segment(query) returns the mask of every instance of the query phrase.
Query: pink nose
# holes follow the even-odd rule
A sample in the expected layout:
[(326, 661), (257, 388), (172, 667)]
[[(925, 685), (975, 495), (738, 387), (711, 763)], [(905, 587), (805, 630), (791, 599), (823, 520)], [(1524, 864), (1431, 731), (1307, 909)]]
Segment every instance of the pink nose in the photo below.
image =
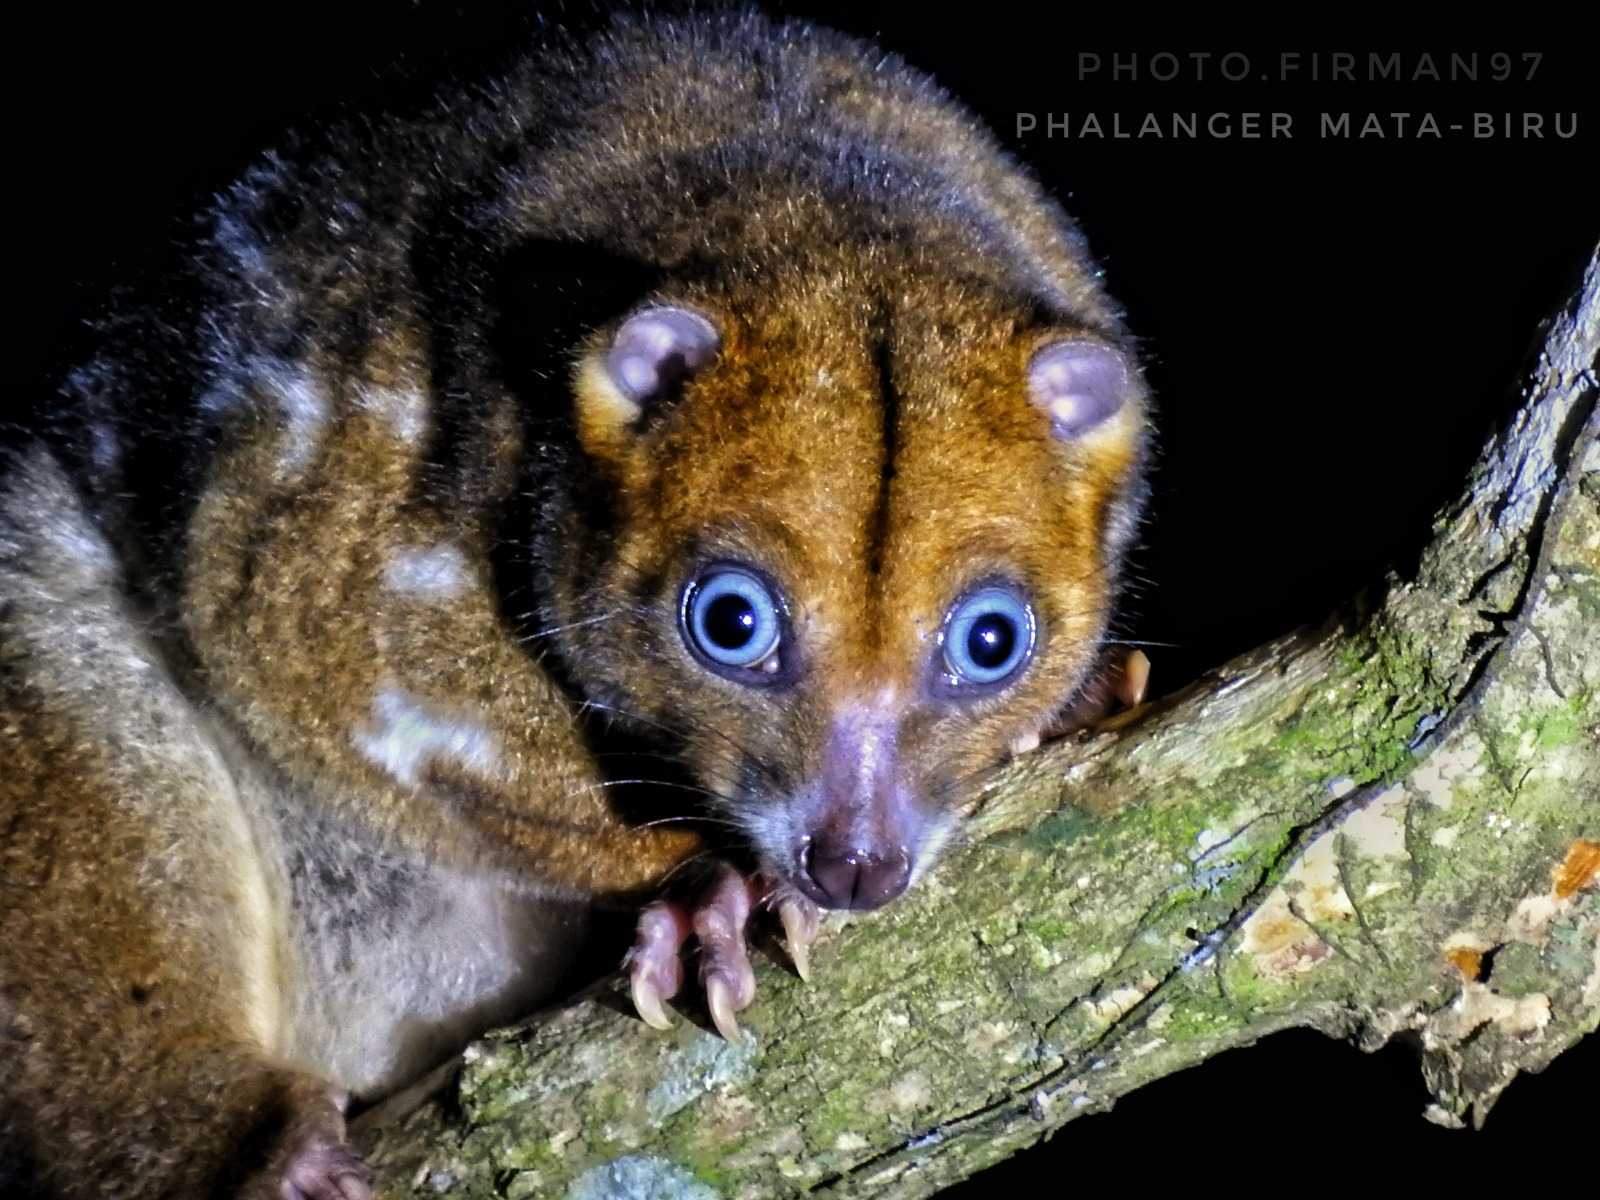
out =
[(907, 887), (910, 875), (910, 858), (903, 848), (885, 852), (843, 846), (820, 840), (807, 847), (802, 857), (802, 889), (817, 903), (830, 908), (867, 910), (879, 907), (901, 894)]

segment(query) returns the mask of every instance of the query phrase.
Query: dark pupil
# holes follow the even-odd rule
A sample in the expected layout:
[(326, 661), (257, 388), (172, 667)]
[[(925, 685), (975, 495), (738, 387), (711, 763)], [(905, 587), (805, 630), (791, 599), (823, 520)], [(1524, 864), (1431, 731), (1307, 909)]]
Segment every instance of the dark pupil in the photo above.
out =
[(978, 618), (971, 627), (968, 637), (967, 649), (972, 661), (982, 668), (992, 670), (1004, 664), (1010, 657), (1014, 648), (1016, 635), (1013, 623), (1002, 615), (990, 613)]
[(754, 608), (747, 599), (735, 593), (725, 593), (712, 601), (706, 609), (703, 621), (705, 633), (713, 643), (724, 650), (736, 650), (746, 645), (754, 634), (757, 623), (757, 615)]

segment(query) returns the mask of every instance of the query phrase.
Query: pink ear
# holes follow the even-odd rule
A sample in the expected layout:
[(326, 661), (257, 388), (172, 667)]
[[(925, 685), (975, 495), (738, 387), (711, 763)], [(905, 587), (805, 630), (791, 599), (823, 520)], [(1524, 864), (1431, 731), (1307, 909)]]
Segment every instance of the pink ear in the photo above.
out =
[(1128, 370), (1121, 355), (1103, 343), (1080, 340), (1067, 340), (1048, 345), (1035, 353), (1027, 369), (1030, 398), (1050, 414), (1055, 435), (1063, 439), (1079, 437), (1113, 417), (1126, 404), (1132, 387)]
[(605, 360), (607, 372), (616, 388), (629, 400), (642, 407), (671, 393), (683, 380), (710, 362), (716, 355), (721, 340), (716, 329), (706, 317), (683, 307), (657, 306), (643, 309), (628, 318), (618, 331)]

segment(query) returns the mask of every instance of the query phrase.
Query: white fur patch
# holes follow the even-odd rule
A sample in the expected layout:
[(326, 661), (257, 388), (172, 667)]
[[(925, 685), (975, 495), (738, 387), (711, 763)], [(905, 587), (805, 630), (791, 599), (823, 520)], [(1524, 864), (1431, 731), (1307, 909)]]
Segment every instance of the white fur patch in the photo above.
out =
[(213, 417), (220, 417), (230, 412), (238, 406), (240, 398), (237, 390), (229, 383), (223, 383), (206, 391), (199, 396), (198, 405), (201, 411)]
[(363, 409), (376, 415), (389, 424), (396, 437), (409, 445), (421, 440), (426, 431), (428, 422), (428, 403), (422, 392), (414, 387), (393, 388), (380, 386), (362, 385), (356, 391), (357, 402)]
[(269, 392), (280, 406), (285, 423), (286, 443), (282, 461), (285, 468), (293, 470), (305, 467), (316, 450), (329, 415), (329, 400), (321, 379), (302, 369), (272, 371), (266, 380)]
[(442, 543), (436, 546), (406, 548), (395, 553), (384, 566), (384, 584), (391, 592), (433, 599), (445, 599), (459, 595), (467, 588), (470, 573), (465, 553), (453, 543)]
[(443, 757), (484, 776), (495, 772), (500, 759), (497, 741), (489, 729), (477, 723), (445, 715), (400, 689), (383, 689), (375, 698), (370, 732), (358, 732), (353, 739), (361, 753), (400, 782), (413, 787), (419, 782), (421, 769), (429, 759)]
[(219, 384), (202, 395), (198, 401), (202, 410), (214, 416), (223, 416), (236, 409), (244, 397), (256, 398), (268, 412), (275, 407), (282, 425), (285, 446), (280, 462), (284, 471), (298, 471), (308, 464), (320, 443), (323, 430), (331, 415), (331, 402), (326, 381), (300, 363), (263, 356), (249, 359), (240, 373), (246, 381), (242, 391), (232, 380), (236, 367), (228, 367)]
[(81, 579), (102, 580), (110, 575), (115, 567), (115, 557), (104, 536), (86, 519), (76, 512), (69, 514), (52, 511), (45, 513), (40, 525), (42, 534), (74, 572), (82, 571)]

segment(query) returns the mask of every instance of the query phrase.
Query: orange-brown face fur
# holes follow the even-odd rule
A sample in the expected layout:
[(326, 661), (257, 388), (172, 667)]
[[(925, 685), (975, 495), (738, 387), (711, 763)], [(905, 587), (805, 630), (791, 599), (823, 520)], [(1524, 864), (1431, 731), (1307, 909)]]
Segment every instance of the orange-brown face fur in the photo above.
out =
[[(1037, 734), (1087, 677), (1106, 627), (1117, 567), (1108, 524), (1136, 469), (1144, 426), (1137, 395), (1113, 419), (1079, 439), (1062, 439), (1028, 391), (1028, 362), (1039, 346), (1088, 333), (1040, 318), (984, 281), (937, 276), (909, 256), (845, 246), (826, 270), (775, 270), (734, 284), (665, 292), (656, 298), (704, 313), (722, 337), (715, 362), (689, 379), (680, 396), (630, 422), (601, 366), (606, 331), (578, 371), (581, 442), (615, 487), (617, 526), (598, 578), (561, 595), (568, 659), (582, 663), (593, 694), (682, 735), (699, 784), (717, 794), (779, 878), (801, 878), (804, 846), (824, 826), (846, 842), (905, 849), (913, 877), (933, 861), (975, 773), (995, 763), (1014, 740)], [(709, 671), (688, 649), (678, 627), (682, 588), (709, 564), (748, 565), (771, 581), (787, 610), (776, 683), (761, 687)], [(1013, 683), (996, 691), (948, 688), (943, 643), (947, 613), (977, 584), (1004, 579), (1030, 599), (1038, 623), (1033, 657)]]
[[(221, 294), (294, 294), (296, 304), (230, 307), (223, 383), (191, 385), (212, 422), (180, 564), (186, 634), (213, 698), (277, 768), (360, 820), (446, 861), (488, 860), (549, 888), (639, 894), (701, 848), (683, 825), (626, 826), (589, 739), (583, 708), (630, 715), (715, 798), (710, 806), (778, 876), (804, 887), (810, 847), (899, 856), (908, 880), (934, 860), (973, 777), (1047, 726), (1094, 669), (1138, 504), (1145, 435), (1144, 394), (1118, 317), (1072, 224), (961, 109), (920, 76), (849, 41), (798, 26), (778, 35), (753, 14), (649, 28), (625, 23), (584, 52), (542, 61), (486, 95), (482, 141), (428, 142), (401, 124), (351, 153), (382, 165), (365, 191), (343, 170), (279, 182), (242, 193), (224, 234)], [(715, 562), (740, 564), (771, 584), (785, 612), (777, 673), (762, 686), (708, 669), (679, 628), (684, 588)], [(1032, 607), (1033, 657), (1003, 687), (950, 687), (943, 667), (951, 608), (979, 586), (1001, 583)], [(681, 387), (643, 395), (611, 375), (628, 324), (653, 308), (715, 333)], [(1039, 356), (1064, 342), (1095, 347), (1121, 380), (1111, 410), (1084, 425), (1039, 392)], [(460, 587), (448, 596), (390, 586), (417, 562), (453, 563)], [(359, 202), (389, 220), (331, 227), (315, 217)], [(562, 114), (564, 134), (529, 139), (526, 113)], [(412, 194), (420, 161), (439, 197)]]
[[(371, 1098), (400, 1086), (471, 1035), (549, 999), (591, 901), (652, 898), (630, 965), (632, 995), (647, 1021), (678, 986), (681, 939), (694, 928), (709, 1011), (725, 1034), (755, 984), (743, 946), (748, 880), (726, 869), (692, 918), (659, 893), (683, 865), (717, 854), (767, 874), (794, 954), (814, 906), (870, 908), (891, 900), (937, 859), (979, 774), (1050, 724), (1095, 670), (1142, 491), (1146, 399), (1121, 321), (1073, 224), (970, 114), (923, 75), (873, 46), (821, 29), (716, 6), (682, 16), (619, 17), (591, 37), (551, 36), (492, 78), (385, 117), (352, 119), (263, 158), (220, 198), (155, 293), (108, 316), (60, 394), (65, 409), (0, 468), (0, 828), (5, 874), (28, 883), (29, 903), (0, 910), (0, 1024), (24, 1031), (17, 1070), (0, 1054), (0, 1127), (75, 1195), (223, 1194), (213, 1177), (241, 1142), (274, 1139), (260, 1195), (312, 1173), (323, 1195), (360, 1186), (327, 1165), (343, 1134), (334, 1086)], [(703, 607), (734, 564), (762, 638), (735, 664), (708, 653)], [(660, 786), (623, 804), (601, 726), (615, 718), (652, 739)], [(971, 673), (975, 605), (1005, 602), (1013, 619), (1002, 671)]]

